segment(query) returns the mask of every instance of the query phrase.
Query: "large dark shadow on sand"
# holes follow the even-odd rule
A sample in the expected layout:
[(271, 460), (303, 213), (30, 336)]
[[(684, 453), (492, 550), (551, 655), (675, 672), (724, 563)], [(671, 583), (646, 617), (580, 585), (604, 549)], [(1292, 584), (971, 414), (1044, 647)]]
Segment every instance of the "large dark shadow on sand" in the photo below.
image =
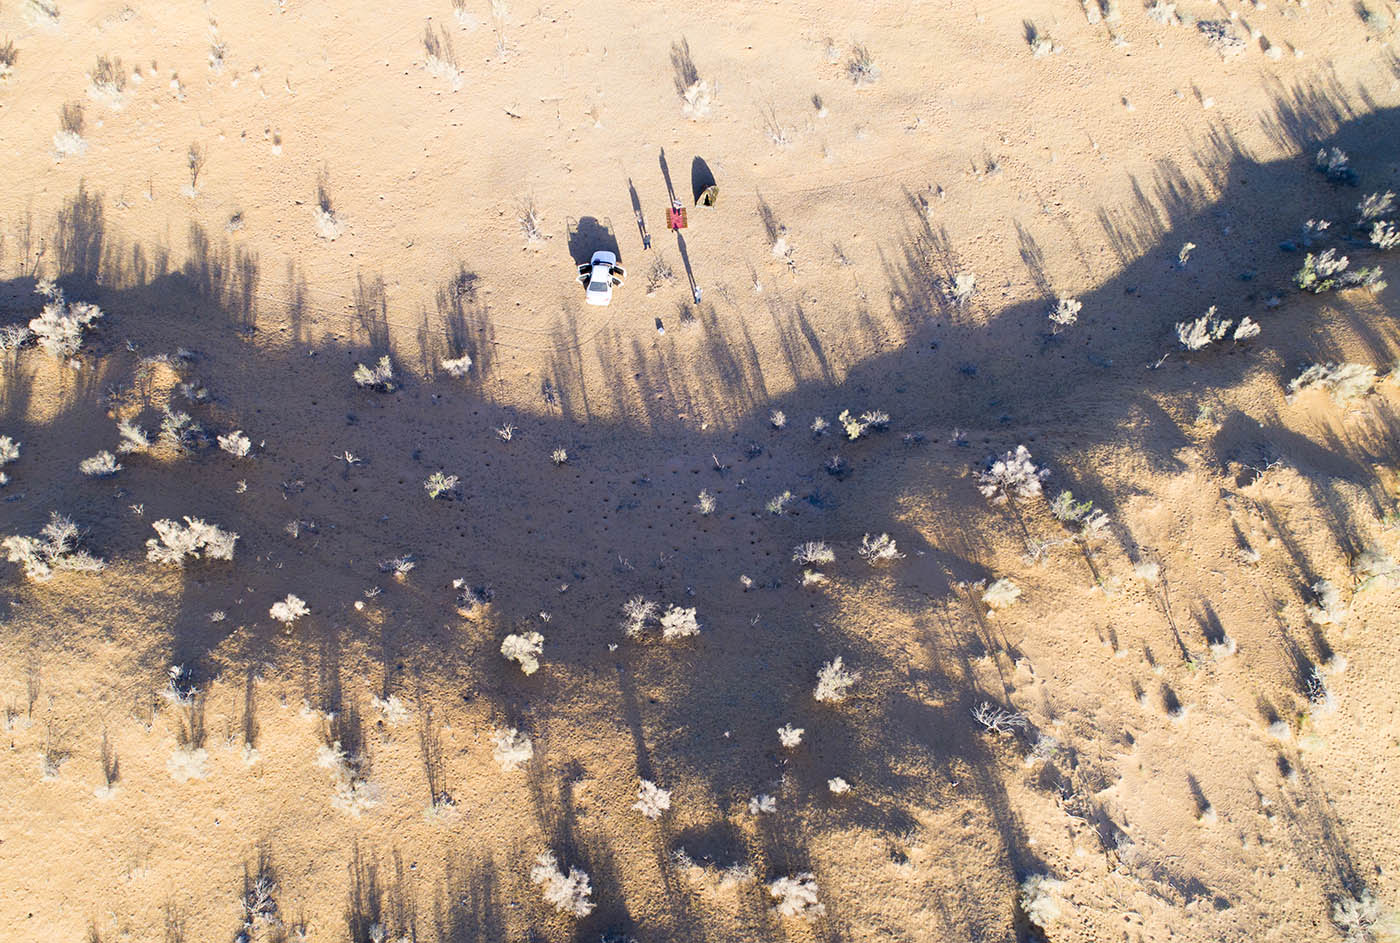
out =
[[(996, 837), (995, 850), (968, 862), (968, 873), (998, 873), (1004, 896), (960, 899), (943, 932), (981, 941), (1027, 932), (1012, 908), (1018, 879), (1042, 867), (1005, 789), (1007, 744), (978, 735), (967, 714), (980, 700), (1007, 700), (1016, 645), (990, 628), (960, 584), (987, 578), (993, 518), (973, 492), (942, 509), (936, 541), (894, 527), (902, 498), (990, 454), (1027, 441), (1040, 461), (1071, 470), (1075, 493), (1113, 511), (1113, 494), (1072, 456), (1109, 442), (1135, 444), (1155, 467), (1171, 468), (1187, 435), (1159, 404), (1164, 396), (1191, 401), (1260, 367), (1243, 347), (1148, 368), (1169, 346), (1171, 323), (1218, 303), (1260, 320), (1283, 373), (1318, 353), (1298, 329), (1301, 304), (1265, 311), (1300, 260), (1275, 248), (1305, 216), (1356, 202), (1356, 191), (1336, 192), (1310, 169), (1311, 157), (1256, 164), (1222, 130), (1200, 145), (1200, 178), (1166, 161), (1135, 185), (1134, 203), (1102, 212), (1103, 232), (1125, 268), (1082, 299), (1085, 315), (1073, 332), (1048, 338), (1041, 301), (980, 317), (949, 302), (942, 289), (957, 267), (956, 248), (911, 196), (907, 228), (884, 252), (890, 305), (903, 323), (895, 344), (836, 383), (828, 352), (801, 307), (775, 304), (782, 359), (767, 364), (734, 307), (708, 301), (676, 346), (650, 347), (606, 331), (588, 355), (569, 317), (560, 318), (549, 408), (527, 416), (489, 402), (480, 385), (495, 367), (490, 316), (467, 269), (442, 273), (436, 315), (424, 314), (418, 374), (399, 350), (401, 388), (388, 395), (355, 389), (351, 369), (392, 349), (379, 282), (359, 279), (355, 343), (308, 342), (295, 302), (260, 310), (261, 295), (299, 296), (295, 272), (262, 272), (257, 257), (192, 229), (187, 262), (174, 270), (164, 249), (123, 244), (107, 225), (101, 196), (80, 190), (58, 222), (53, 244), (69, 297), (97, 302), (108, 314), (84, 345), (90, 367), (65, 380), (62, 408), (44, 425), (29, 421), (37, 352), (7, 364), (0, 389), (0, 424), (63, 468), (116, 441), (104, 400), (108, 386), (129, 384), (144, 355), (190, 349), (178, 372), (213, 391), (208, 403), (180, 403), (213, 433), (240, 427), (266, 446), (242, 463), (210, 447), (168, 464), (132, 455), (112, 481), (25, 478), (20, 464), (4, 505), (8, 532), (34, 533), (54, 509), (84, 524), (97, 553), (142, 566), (150, 520), (194, 514), (241, 533), (235, 564), (197, 563), (168, 578), (171, 617), (149, 627), (133, 653), (158, 689), (170, 664), (185, 665), (197, 682), (264, 671), (303, 681), (309, 703), (340, 712), (347, 673), (372, 674), (382, 693), (428, 689), (486, 701), (504, 719), (546, 731), (553, 711), (585, 710), (631, 734), (638, 775), (677, 785), (716, 814), (714, 830), (663, 837), (655, 850), (668, 896), (663, 908), (632, 908), (604, 826), (576, 820), (570, 793), (581, 772), (557, 754), (536, 765), (528, 790), (543, 835), (594, 878), (598, 914), (579, 923), (573, 938), (594, 940), (605, 931), (676, 940), (783, 937), (757, 895), (734, 927), (706, 914), (694, 892), (670, 870), (672, 851), (744, 855), (766, 878), (822, 865), (807, 853), (813, 831), (859, 826), (897, 837), (916, 829), (915, 809), (959, 801)], [(530, 922), (543, 915), (532, 889), (520, 890), (519, 848), (463, 866), (428, 897), (442, 940), (493, 939), (505, 924), (501, 896), (528, 892)], [(1289, 143), (1341, 143), (1364, 177), (1384, 159), (1379, 143), (1400, 138), (1400, 113), (1352, 117), (1327, 89), (1281, 93), (1273, 127)], [(823, 592), (801, 589), (791, 547), (818, 538), (838, 546), (840, 574), (917, 628), (928, 669), (914, 670), (875, 625), (858, 624)], [(622, 641), (620, 604), (633, 595), (699, 608), (702, 636), (677, 643)], [(882, 407), (898, 428), (854, 443), (766, 427), (772, 407), (796, 417)], [(497, 655), (501, 634), (537, 622), (542, 607), (571, 628), (547, 634), (546, 670), (526, 679)], [(810, 698), (820, 665), (838, 654), (864, 675), (855, 698), (837, 707)], [(886, 571), (871, 570), (853, 554), (863, 532), (891, 529), (907, 559)], [(368, 857), (353, 853), (352, 932), (382, 908)], [(0, 325), (30, 319), (38, 308), (30, 274), (0, 284)], [(1374, 485), (1357, 463), (1281, 443), (1318, 476)], [(1351, 319), (1384, 363), (1400, 350), (1394, 323), (1360, 307)], [(452, 615), (455, 577), (495, 591), (484, 621), (465, 624)], [(314, 612), (289, 636), (266, 615), (269, 603), (291, 591), (307, 597)], [(732, 431), (700, 432), (675, 414), (688, 401), (736, 418)], [(466, 381), (422, 381), (443, 354), (473, 356), (476, 371)], [(847, 938), (841, 904), (860, 891), (835, 887), (818, 938)], [(809, 730), (808, 748), (795, 760), (780, 755), (774, 729), (787, 721)], [(440, 468), (463, 476), (453, 500), (428, 501), (420, 483)], [(616, 384), (586, 390), (582, 356), (611, 357)], [(754, 824), (744, 807), (759, 792), (775, 793), (789, 813)], [(545, 494), (521, 493), (558, 443), (578, 458), (544, 473)], [(41, 644), (79, 643), (92, 629), (77, 612)], [(974, 662), (989, 654), (1004, 676), (997, 690), (979, 690)], [(1357, 866), (1334, 848), (1329, 888), (1353, 885)], [(770, 397), (763, 375), (784, 369), (800, 382), (792, 395)], [(826, 779), (838, 774), (862, 786), (848, 801), (826, 801)], [(418, 565), (404, 582), (383, 574), (379, 563), (409, 553)], [(719, 511), (705, 518), (689, 510), (702, 487), (718, 494)], [(1042, 265), (1031, 226), (1017, 232), (1027, 266)], [(763, 503), (786, 488), (795, 499), (787, 515), (767, 515)], [(1174, 263), (1186, 239), (1205, 247), (1184, 271)], [(623, 421), (599, 420), (589, 403), (606, 401)], [(967, 431), (967, 449), (945, 434), (956, 425)], [(141, 419), (152, 428), (161, 404), (152, 400)], [(504, 443), (495, 430), (509, 421), (518, 435)], [(835, 453), (847, 462), (841, 475), (827, 472)], [(1333, 822), (1298, 829), (1338, 835)], [(720, 559), (724, 578), (704, 575)]]

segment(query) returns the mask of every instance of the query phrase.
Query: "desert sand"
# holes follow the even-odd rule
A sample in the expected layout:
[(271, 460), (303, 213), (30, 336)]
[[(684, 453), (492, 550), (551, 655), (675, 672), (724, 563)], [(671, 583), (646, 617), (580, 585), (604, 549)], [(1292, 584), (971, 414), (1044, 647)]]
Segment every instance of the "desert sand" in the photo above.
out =
[[(1399, 931), (1400, 384), (1394, 228), (1400, 220), (1400, 63), (1394, 2), (756, 3), (303, 2), (4, 0), (0, 10), (0, 418), (0, 692), (0, 939), (8, 941), (1201, 941), (1386, 940)], [(574, 271), (598, 248), (614, 248), (628, 274), (608, 306), (587, 305)], [(666, 229), (667, 177), (688, 218), (680, 237)], [(44, 543), (54, 513), (77, 528)], [(711, 175), (717, 204), (693, 205)]]

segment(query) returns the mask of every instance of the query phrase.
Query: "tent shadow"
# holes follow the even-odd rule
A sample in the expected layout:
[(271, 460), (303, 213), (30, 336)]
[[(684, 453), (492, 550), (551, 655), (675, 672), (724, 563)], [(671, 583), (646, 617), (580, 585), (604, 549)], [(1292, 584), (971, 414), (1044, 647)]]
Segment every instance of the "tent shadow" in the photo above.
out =
[(715, 188), (708, 201), (704, 205), (714, 205), (714, 200), (717, 196), (717, 184), (713, 172), (705, 161), (697, 155), (692, 161), (691, 170), (691, 178), (692, 200), (695, 205), (701, 205), (702, 199), (710, 188)]

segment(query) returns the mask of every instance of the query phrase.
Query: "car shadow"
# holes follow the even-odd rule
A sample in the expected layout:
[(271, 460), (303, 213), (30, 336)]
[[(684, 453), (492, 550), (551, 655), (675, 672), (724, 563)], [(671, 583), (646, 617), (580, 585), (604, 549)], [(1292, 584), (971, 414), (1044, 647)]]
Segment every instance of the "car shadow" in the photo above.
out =
[(568, 226), (568, 246), (571, 257), (576, 265), (588, 264), (595, 252), (602, 250), (612, 251), (621, 262), (620, 246), (610, 220), (603, 220), (590, 216), (585, 216), (576, 221), (570, 220)]

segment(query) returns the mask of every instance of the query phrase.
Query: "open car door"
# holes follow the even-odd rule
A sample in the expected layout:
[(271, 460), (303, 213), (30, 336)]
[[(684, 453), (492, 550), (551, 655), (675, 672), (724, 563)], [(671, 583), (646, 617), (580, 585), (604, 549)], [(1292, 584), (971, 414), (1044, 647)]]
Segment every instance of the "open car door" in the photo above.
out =
[(578, 282), (586, 286), (590, 278), (592, 268), (591, 264), (581, 264), (576, 267), (578, 272), (577, 279)]
[(621, 287), (624, 283), (626, 275), (625, 269), (620, 265), (615, 264), (609, 268), (612, 284), (616, 287)]

